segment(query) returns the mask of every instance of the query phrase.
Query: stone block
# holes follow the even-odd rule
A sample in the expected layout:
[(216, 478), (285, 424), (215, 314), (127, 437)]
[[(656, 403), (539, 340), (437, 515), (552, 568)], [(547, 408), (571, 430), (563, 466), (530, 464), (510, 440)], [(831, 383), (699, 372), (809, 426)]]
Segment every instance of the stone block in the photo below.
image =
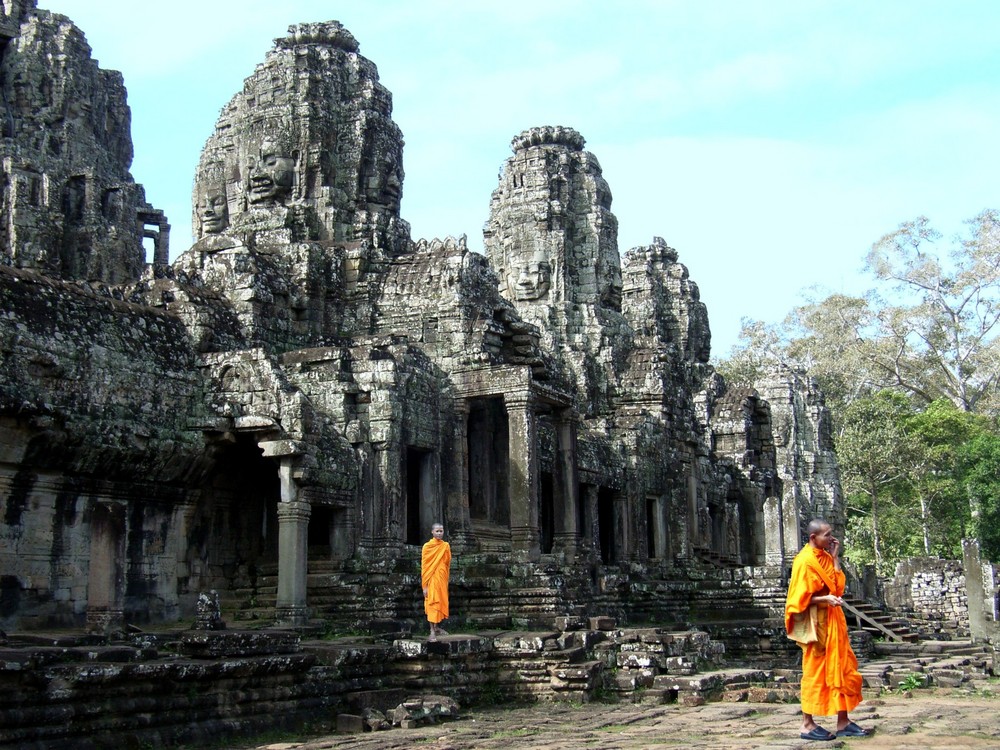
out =
[(336, 731), (339, 733), (348, 733), (352, 734), (363, 733), (366, 728), (366, 723), (363, 717), (359, 715), (349, 714), (338, 714), (336, 718)]
[(655, 658), (647, 652), (618, 652), (616, 660), (618, 666), (624, 668), (634, 669), (654, 667), (656, 663)]
[(596, 616), (589, 619), (590, 630), (607, 631), (614, 630), (616, 626), (616, 622), (613, 617), (605, 616)]
[(198, 630), (182, 633), (180, 640), (180, 649), (182, 653), (197, 658), (213, 659), (222, 657), (268, 655), (298, 653), (301, 649), (300, 636), (293, 631), (220, 631)]

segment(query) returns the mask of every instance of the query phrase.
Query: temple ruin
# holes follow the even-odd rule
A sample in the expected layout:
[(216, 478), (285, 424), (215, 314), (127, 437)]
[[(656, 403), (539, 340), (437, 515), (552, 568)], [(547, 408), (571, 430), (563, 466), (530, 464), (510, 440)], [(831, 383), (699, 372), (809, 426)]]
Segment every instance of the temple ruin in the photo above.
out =
[[(403, 136), (391, 117), (392, 99), (349, 31), (335, 21), (290, 27), (223, 110), (199, 161), (191, 204), (198, 240), (168, 263), (169, 224), (128, 173), (132, 150), (123, 77), (96, 67), (82, 33), (67, 19), (27, 2), (8, 3), (2, 22), (3, 185), (0, 194), (0, 353), (1, 626), (9, 630), (69, 626), (102, 629), (192, 618), (199, 592), (216, 590), (229, 610), (251, 597), (260, 602), (268, 570), (277, 580), (271, 617), (292, 626), (330, 617), (356, 624), (418, 616), (412, 566), (432, 520), (443, 519), (456, 553), (455, 611), (472, 623), (546, 622), (559, 615), (612, 613), (626, 620), (693, 622), (702, 604), (690, 589), (691, 577), (739, 569), (747, 579), (774, 576), (799, 545), (803, 515), (842, 513), (823, 403), (799, 373), (779, 374), (767, 390), (732, 392), (709, 365), (709, 315), (676, 251), (659, 238), (620, 254), (610, 188), (581, 134), (566, 126), (533, 127), (517, 135), (490, 202), (482, 255), (468, 249), (464, 236), (414, 240), (401, 214)], [(351, 598), (325, 610), (310, 601), (312, 561), (335, 562), (329, 588), (351, 581)], [(635, 596), (655, 580), (663, 595)], [(147, 260), (142, 239), (153, 237), (156, 252)], [(752, 604), (754, 587), (746, 585), (741, 606)], [(398, 585), (386, 591), (386, 570)]]
[(730, 390), (711, 366), (708, 312), (677, 251), (659, 237), (621, 254), (610, 186), (580, 133), (566, 126), (532, 127), (515, 136), (488, 209), (483, 255), (469, 250), (464, 236), (414, 239), (402, 215), (403, 135), (392, 119), (392, 98), (350, 32), (335, 21), (293, 25), (223, 109), (199, 160), (191, 199), (197, 240), (169, 263), (170, 224), (130, 176), (130, 118), (122, 75), (97, 68), (82, 33), (65, 17), (36, 8), (35, 0), (13, 0), (0, 5), (0, 611), (0, 629), (15, 633), (69, 627), (96, 634), (197, 622), (407, 633), (422, 619), (417, 561), (432, 522), (443, 521), (453, 552), (452, 619), (479, 628), (545, 627), (610, 616), (622, 624), (706, 629), (733, 654), (756, 649), (774, 628), (788, 562), (801, 545), (801, 523), (816, 514), (844, 518), (827, 414), (812, 382), (799, 372), (781, 371), (756, 390)]

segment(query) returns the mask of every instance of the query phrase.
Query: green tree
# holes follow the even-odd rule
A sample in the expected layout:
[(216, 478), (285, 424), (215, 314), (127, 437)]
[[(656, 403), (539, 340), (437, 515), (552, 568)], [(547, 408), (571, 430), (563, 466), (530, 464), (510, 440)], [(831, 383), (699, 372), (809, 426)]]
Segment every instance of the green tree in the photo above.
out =
[(966, 475), (972, 466), (965, 453), (967, 444), (981, 435), (990, 435), (991, 427), (987, 419), (961, 410), (948, 400), (941, 398), (908, 419), (908, 429), (918, 447), (917, 459), (911, 469), (911, 482), (918, 502), (921, 522), (923, 554), (955, 558), (961, 555), (961, 539), (968, 534), (971, 515)]
[(960, 449), (960, 457), (965, 467), (964, 482), (971, 510), (971, 532), (979, 540), (985, 557), (991, 560), (1000, 560), (1000, 436), (993, 432), (982, 431)]
[(741, 329), (737, 345), (733, 347), (728, 358), (718, 364), (717, 369), (730, 387), (753, 387), (766, 373), (771, 367), (785, 360), (784, 349), (786, 345), (777, 327), (744, 317), (741, 321)]
[(894, 296), (892, 303), (877, 304), (878, 329), (871, 362), (883, 376), (885, 384), (897, 386), (928, 403), (943, 396), (964, 411), (975, 411), (980, 402), (995, 395), (1000, 366), (997, 335), (1000, 330), (1000, 213), (986, 210), (966, 223), (972, 228), (967, 238), (956, 238), (945, 260), (930, 250), (941, 237), (924, 216), (904, 224), (878, 241), (867, 256), (867, 267), (879, 281), (887, 282)]
[[(920, 449), (907, 430), (907, 421), (912, 412), (909, 402), (902, 394), (884, 390), (873, 396), (857, 399), (846, 407), (842, 429), (835, 443), (841, 467), (841, 478), (849, 519), (863, 519), (849, 523), (847, 543), (855, 562), (872, 562), (880, 572), (886, 572), (887, 566), (893, 564), (900, 551), (899, 540), (909, 538), (913, 519), (911, 508), (913, 495), (910, 483), (910, 470)], [(866, 542), (870, 542), (871, 560), (865, 559)]]

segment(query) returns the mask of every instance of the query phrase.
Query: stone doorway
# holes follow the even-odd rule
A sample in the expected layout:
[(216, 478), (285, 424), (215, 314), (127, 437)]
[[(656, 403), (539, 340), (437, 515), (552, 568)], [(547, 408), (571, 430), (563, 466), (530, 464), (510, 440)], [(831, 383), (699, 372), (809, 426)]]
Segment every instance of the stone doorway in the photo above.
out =
[[(468, 476), (470, 517), (477, 534), (482, 541), (505, 541), (509, 545), (510, 534), (509, 457), (508, 419), (502, 397), (474, 399), (470, 401), (467, 436), (468, 444)], [(489, 540), (491, 532), (502, 533), (506, 540)]]
[(277, 507), (280, 500), (280, 485), (277, 462), (263, 456), (255, 434), (239, 433), (233, 441), (220, 446), (216, 449), (214, 470), (207, 479), (202, 502), (188, 534), (188, 550), (191, 592), (214, 589), (222, 591), (254, 586), (264, 567), (274, 565), (278, 559), (278, 530)]
[(443, 523), (433, 490), (433, 460), (434, 454), (430, 451), (408, 446), (406, 450), (405, 480), (406, 494), (406, 543), (412, 545), (421, 545), (429, 539), (431, 525), (438, 522)]
[(614, 493), (608, 488), (602, 487), (598, 489), (597, 508), (600, 550), (601, 561), (606, 564), (616, 562), (619, 554), (618, 550), (616, 529), (617, 525), (617, 517)]
[(540, 526), (540, 546), (542, 554), (547, 554), (553, 551), (555, 531), (555, 504), (553, 478), (551, 472), (542, 472), (540, 478), (539, 518)]

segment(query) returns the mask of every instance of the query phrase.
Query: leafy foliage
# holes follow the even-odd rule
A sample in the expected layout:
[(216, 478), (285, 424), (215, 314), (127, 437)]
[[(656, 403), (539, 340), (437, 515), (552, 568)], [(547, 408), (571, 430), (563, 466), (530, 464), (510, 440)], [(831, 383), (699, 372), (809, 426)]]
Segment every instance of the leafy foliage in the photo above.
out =
[(965, 488), (970, 502), (972, 532), (980, 541), (984, 555), (988, 560), (1000, 560), (1000, 434), (984, 431), (974, 437), (960, 448), (959, 457), (964, 469), (963, 476)]

